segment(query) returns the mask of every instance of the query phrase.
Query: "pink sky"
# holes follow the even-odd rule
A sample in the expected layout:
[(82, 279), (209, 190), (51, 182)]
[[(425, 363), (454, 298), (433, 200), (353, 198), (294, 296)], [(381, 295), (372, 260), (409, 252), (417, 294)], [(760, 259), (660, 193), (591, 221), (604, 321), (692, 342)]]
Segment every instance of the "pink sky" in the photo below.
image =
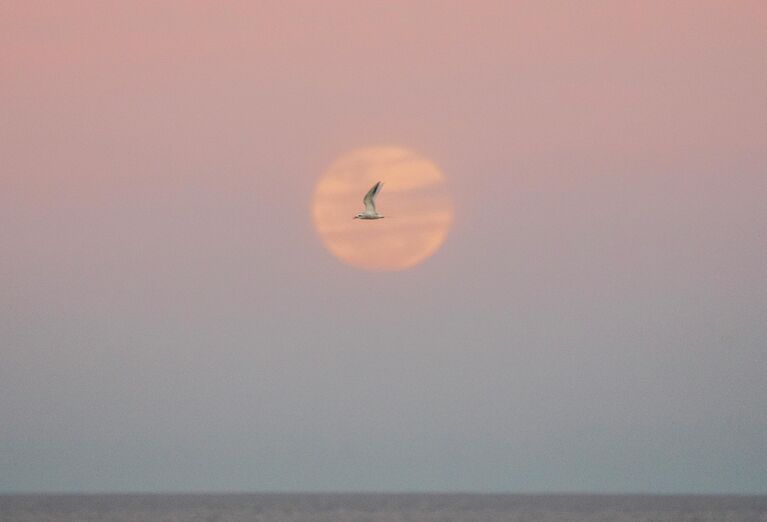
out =
[[(767, 492), (765, 450), (767, 260), (767, 3), (759, 1), (409, 2), (14, 2), (0, 6), (0, 340), (0, 419), (0, 470), (0, 490), (265, 489), (370, 489), (704, 491)], [(358, 146), (404, 145), (442, 167), (455, 207), (455, 225), (441, 251), (413, 270), (396, 275), (358, 273), (328, 255), (312, 228), (310, 202), (317, 178), (336, 157)], [(188, 479), (195, 468), (186, 453), (211, 461), (208, 478)], [(382, 332), (368, 345), (360, 340), (370, 330)]]

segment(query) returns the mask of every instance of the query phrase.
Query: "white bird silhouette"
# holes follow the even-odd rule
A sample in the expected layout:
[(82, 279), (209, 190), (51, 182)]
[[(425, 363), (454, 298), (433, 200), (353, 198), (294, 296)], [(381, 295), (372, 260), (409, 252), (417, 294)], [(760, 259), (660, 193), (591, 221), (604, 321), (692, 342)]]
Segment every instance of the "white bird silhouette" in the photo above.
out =
[(382, 186), (382, 182), (379, 181), (368, 191), (364, 197), (363, 202), (365, 207), (365, 211), (356, 215), (353, 219), (366, 219), (370, 220), (375, 219), (380, 219), (384, 217), (378, 213), (375, 207), (375, 199)]

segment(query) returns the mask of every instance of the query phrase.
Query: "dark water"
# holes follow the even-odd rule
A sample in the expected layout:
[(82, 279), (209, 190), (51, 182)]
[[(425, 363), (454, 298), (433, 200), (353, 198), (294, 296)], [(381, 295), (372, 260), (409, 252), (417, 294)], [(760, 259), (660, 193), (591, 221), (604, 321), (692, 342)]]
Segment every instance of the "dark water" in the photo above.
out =
[(462, 494), (255, 494), (204, 495), (0, 495), (0, 522), (29, 521), (123, 521), (127, 522), (198, 521), (289, 521), (293, 522), (314, 521), (516, 521), (566, 521), (570, 522), (585, 521), (647, 522), (684, 521), (767, 522), (767, 496), (662, 496), (620, 495), (484, 495)]

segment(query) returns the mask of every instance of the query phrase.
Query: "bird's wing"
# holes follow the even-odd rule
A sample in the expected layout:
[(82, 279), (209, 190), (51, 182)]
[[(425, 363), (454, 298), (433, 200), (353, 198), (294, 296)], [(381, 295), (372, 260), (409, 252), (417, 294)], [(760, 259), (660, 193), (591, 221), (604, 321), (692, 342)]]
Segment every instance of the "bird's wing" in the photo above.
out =
[(379, 181), (367, 192), (363, 200), (366, 212), (376, 213), (375, 203), (375, 199), (382, 185), (383, 184)]

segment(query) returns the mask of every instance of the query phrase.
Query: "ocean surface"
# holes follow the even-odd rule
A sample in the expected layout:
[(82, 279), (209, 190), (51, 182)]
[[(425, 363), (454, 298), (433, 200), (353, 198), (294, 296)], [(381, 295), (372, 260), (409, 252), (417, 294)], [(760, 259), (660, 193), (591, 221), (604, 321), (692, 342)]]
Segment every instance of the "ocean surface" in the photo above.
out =
[(568, 521), (663, 522), (668, 521), (767, 522), (767, 496), (663, 496), (641, 495), (495, 495), (461, 494), (213, 494), (160, 495), (127, 494), (117, 495), (0, 495), (0, 522), (29, 521), (123, 521), (127, 522), (200, 521), (204, 522), (249, 521), (301, 522), (306, 521), (410, 521), (414, 522), (485, 521)]

